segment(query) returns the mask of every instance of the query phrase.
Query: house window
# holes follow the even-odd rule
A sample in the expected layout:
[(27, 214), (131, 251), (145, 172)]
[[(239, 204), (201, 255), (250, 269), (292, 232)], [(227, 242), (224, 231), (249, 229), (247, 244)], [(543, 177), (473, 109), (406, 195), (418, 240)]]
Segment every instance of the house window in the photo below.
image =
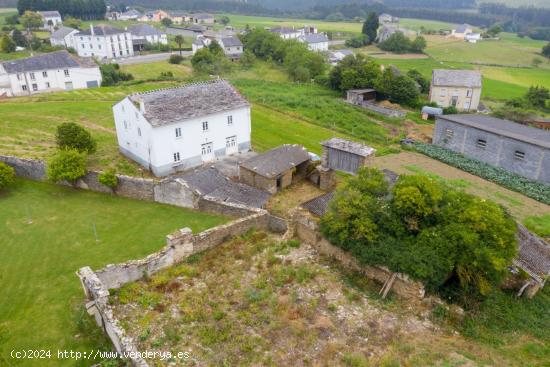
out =
[(441, 89), (440, 92), (440, 96), (444, 97), (445, 95), (446, 97), (446, 89)]
[(124, 125), (124, 128), (127, 129), (128, 128), (127, 123), (127, 121), (125, 120), (123, 121)]
[(102, 46), (100, 45), (98, 45), (98, 49), (102, 49)]
[(142, 135), (141, 134), (141, 130), (138, 126), (137, 132), (138, 130), (138, 136), (141, 137)]
[(180, 160), (180, 154), (181, 153), (177, 152), (173, 154), (174, 162), (179, 162)]
[(514, 154), (515, 159), (520, 160), (524, 160), (525, 158), (525, 152), (520, 151), (516, 150)]
[(83, 44), (81, 44), (81, 46), (84, 50), (85, 49), (85, 45)]
[(480, 139), (478, 139), (476, 144), (477, 146), (478, 147), (484, 149), (486, 148), (487, 144), (486, 140)]
[(448, 139), (452, 139), (454, 135), (454, 131), (450, 129), (446, 129), (445, 134)]
[(180, 138), (182, 136), (181, 129), (182, 128), (175, 128), (175, 134), (176, 138)]
[(228, 126), (231, 126), (233, 123), (233, 119), (231, 115), (229, 116), (227, 116), (227, 122)]
[(30, 73), (30, 78), (31, 80), (35, 80), (35, 74), (34, 73)]
[(226, 138), (226, 148), (231, 148), (236, 146), (236, 136), (234, 136)]
[(212, 152), (213, 148), (213, 144), (212, 143), (208, 143), (206, 144), (202, 144), (201, 147), (201, 154), (204, 155), (210, 155)]
[(46, 88), (50, 88), (50, 83), (48, 82), (45, 83)]
[(23, 91), (27, 91), (27, 85), (22, 85), (22, 89)]
[(33, 91), (37, 91), (38, 89), (38, 88), (37, 84), (32, 84), (32, 87)]
[(202, 122), (202, 126), (203, 132), (206, 131), (208, 131), (208, 123), (209, 122), (206, 121)]
[(466, 96), (469, 97), (473, 96), (472, 95), (472, 91), (473, 90), (469, 89), (468, 88)]
[(17, 74), (17, 80), (20, 81), (21, 79), (21, 78), (20, 74)]
[(65, 69), (64, 71), (64, 75), (67, 77), (69, 77), (70, 76), (69, 71), (70, 70)]
[(47, 78), (48, 76), (47, 71), (43, 71), (42, 74), (44, 78)]

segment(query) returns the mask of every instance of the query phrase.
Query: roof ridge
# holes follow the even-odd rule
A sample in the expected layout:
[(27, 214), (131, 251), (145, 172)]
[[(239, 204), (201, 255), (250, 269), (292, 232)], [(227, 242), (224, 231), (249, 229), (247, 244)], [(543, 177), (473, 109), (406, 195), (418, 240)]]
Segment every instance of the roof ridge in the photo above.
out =
[(162, 91), (181, 89), (193, 86), (196, 86), (208, 84), (213, 84), (216, 82), (225, 82), (229, 85), (234, 88), (230, 83), (227, 83), (227, 80), (223, 78), (218, 78), (220, 79), (215, 79), (195, 82), (177, 86), (162, 88), (155, 89), (146, 91), (133, 93), (129, 95), (129, 97), (133, 96), (146, 95)]

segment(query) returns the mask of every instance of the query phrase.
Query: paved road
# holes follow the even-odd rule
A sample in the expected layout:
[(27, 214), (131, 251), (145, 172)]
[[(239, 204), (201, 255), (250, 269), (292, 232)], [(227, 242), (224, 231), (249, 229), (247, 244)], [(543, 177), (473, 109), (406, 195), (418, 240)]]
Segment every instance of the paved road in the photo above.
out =
[[(128, 58), (117, 60), (116, 62), (121, 65), (129, 65), (134, 64), (149, 63), (157, 61), (161, 61), (168, 60), (171, 54), (179, 54), (179, 51), (174, 52), (149, 54), (145, 55), (140, 55)], [(193, 55), (191, 51), (184, 51), (180, 54), (185, 57)]]

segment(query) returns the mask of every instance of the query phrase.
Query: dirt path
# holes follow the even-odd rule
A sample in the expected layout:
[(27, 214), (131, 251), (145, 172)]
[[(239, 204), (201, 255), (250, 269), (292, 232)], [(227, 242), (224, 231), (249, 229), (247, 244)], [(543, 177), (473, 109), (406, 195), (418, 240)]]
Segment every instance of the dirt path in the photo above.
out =
[(513, 216), (520, 220), (530, 216), (537, 216), (550, 213), (550, 206), (544, 204), (529, 198), (519, 193), (506, 189), (496, 184), (443, 163), (418, 153), (404, 152), (399, 154), (376, 157), (374, 161), (374, 165), (379, 168), (386, 168), (401, 174), (408, 174), (421, 173), (434, 174), (455, 184), (469, 193), (493, 200), (509, 209)]

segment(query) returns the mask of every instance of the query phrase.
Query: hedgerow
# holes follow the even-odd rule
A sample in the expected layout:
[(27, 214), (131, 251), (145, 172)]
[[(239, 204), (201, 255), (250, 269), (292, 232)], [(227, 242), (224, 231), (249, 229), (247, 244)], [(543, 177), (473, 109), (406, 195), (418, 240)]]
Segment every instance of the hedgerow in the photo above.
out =
[(417, 151), (431, 157), (450, 165), (498, 184), (509, 189), (520, 193), (543, 203), (550, 205), (550, 186), (541, 182), (537, 182), (508, 171), (502, 168), (492, 166), (483, 162), (468, 158), (461, 154), (436, 145), (416, 142), (414, 146)]

